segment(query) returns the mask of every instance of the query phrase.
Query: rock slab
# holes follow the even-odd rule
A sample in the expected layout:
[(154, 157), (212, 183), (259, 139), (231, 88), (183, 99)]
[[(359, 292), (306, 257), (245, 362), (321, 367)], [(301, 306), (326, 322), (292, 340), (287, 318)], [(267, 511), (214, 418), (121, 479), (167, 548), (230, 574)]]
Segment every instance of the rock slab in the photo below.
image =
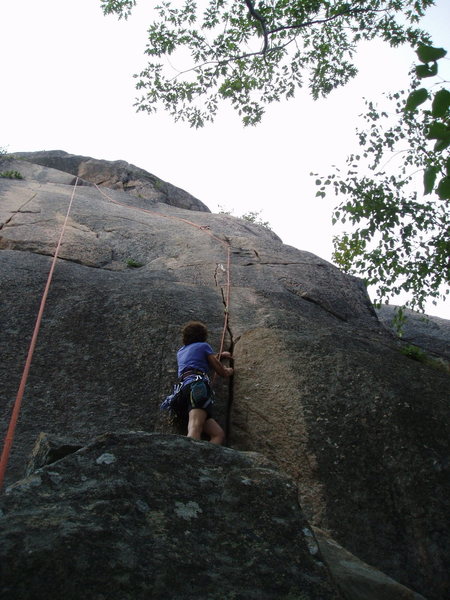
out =
[(15, 158), (70, 174), (81, 179), (81, 183), (89, 183), (100, 186), (124, 191), (133, 196), (153, 203), (160, 202), (189, 210), (210, 212), (207, 206), (199, 200), (187, 192), (134, 165), (122, 160), (112, 161), (101, 160), (90, 157), (71, 154), (61, 150), (25, 152), (13, 154)]
[(298, 503), (295, 483), (263, 457), (190, 440), (180, 436), (132, 432), (104, 434), (73, 454), (38, 470), (26, 478), (9, 487), (0, 501), (0, 571), (2, 600), (80, 600), (142, 600), (155, 599), (198, 600), (336, 600), (340, 598), (319, 556), (311, 555), (306, 538), (307, 525)]

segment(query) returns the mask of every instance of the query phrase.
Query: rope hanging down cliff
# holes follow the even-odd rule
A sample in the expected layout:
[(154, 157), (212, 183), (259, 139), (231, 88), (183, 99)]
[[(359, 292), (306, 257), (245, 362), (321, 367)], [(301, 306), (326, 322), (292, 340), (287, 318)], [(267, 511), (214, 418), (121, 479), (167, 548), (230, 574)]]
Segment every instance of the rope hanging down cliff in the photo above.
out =
[(46, 302), (58, 256), (72, 206), (78, 182), (78, 176), (75, 181), (66, 214), (54, 254), (44, 291), (41, 300), (40, 306), (26, 360), (25, 365), (14, 405), (9, 425), (4, 442), (4, 446), (0, 460), (0, 491), (2, 488), (5, 474), (20, 412), (23, 397), (40, 328)]
[[(63, 224), (53, 257), (44, 291), (42, 297), (24, 368), (13, 408), (0, 459), (0, 492), (3, 487), (4, 480), (16, 428), (20, 413), (23, 398), (30, 370), (45, 307), (56, 264), (73, 203), (78, 182), (78, 176), (75, 181)], [(223, 351), (226, 332), (228, 328), (231, 284), (230, 280), (231, 260), (231, 245), (228, 240), (223, 239), (212, 233), (209, 229), (183, 218), (125, 204), (115, 200), (94, 184), (98, 191), (111, 202), (123, 207), (183, 222), (200, 230), (227, 247), (227, 277), (224, 316), (224, 323), (222, 332), (219, 356)]]

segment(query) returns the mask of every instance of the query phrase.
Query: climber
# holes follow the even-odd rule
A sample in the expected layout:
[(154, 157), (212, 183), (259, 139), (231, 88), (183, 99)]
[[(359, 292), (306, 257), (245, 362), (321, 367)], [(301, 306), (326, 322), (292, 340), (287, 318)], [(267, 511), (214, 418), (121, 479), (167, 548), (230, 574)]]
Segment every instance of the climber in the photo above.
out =
[(190, 321), (182, 327), (182, 336), (183, 346), (177, 351), (178, 376), (182, 386), (180, 394), (181, 411), (188, 419), (188, 427), (187, 436), (196, 439), (201, 439), (202, 432), (210, 438), (210, 442), (217, 444), (222, 444), (225, 438), (225, 434), (222, 428), (212, 415), (212, 406), (214, 399), (214, 395), (210, 385), (208, 373), (211, 369), (223, 377), (230, 377), (234, 372), (233, 368), (224, 366), (219, 360), (224, 359), (230, 359), (232, 355), (228, 352), (222, 352), (220, 357), (216, 355), (210, 345), (206, 342), (208, 334), (207, 328), (203, 323), (196, 321)]

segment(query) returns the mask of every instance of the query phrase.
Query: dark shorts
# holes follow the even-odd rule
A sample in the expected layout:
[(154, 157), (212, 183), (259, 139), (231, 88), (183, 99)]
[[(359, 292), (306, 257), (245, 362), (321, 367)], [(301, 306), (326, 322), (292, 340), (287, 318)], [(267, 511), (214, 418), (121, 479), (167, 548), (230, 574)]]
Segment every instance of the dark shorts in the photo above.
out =
[(207, 414), (207, 418), (213, 418), (213, 413), (212, 408), (214, 400), (214, 395), (209, 383), (205, 380), (201, 379), (196, 381), (190, 382), (183, 386), (181, 393), (181, 400), (182, 410), (187, 417), (190, 411), (194, 409), (201, 409), (205, 410)]

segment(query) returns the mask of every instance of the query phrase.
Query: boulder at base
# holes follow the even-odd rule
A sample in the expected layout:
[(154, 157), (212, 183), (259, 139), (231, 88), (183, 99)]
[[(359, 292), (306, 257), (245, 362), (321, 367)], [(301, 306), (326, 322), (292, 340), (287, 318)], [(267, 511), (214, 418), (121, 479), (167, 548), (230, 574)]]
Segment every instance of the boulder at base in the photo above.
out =
[(0, 502), (0, 552), (1, 600), (10, 600), (143, 600), (156, 599), (199, 600), (334, 600), (340, 599), (322, 561), (309, 551), (306, 535), (311, 535), (298, 503), (295, 482), (262, 457), (172, 435), (127, 432), (102, 435), (80, 450), (40, 469), (7, 489)]

